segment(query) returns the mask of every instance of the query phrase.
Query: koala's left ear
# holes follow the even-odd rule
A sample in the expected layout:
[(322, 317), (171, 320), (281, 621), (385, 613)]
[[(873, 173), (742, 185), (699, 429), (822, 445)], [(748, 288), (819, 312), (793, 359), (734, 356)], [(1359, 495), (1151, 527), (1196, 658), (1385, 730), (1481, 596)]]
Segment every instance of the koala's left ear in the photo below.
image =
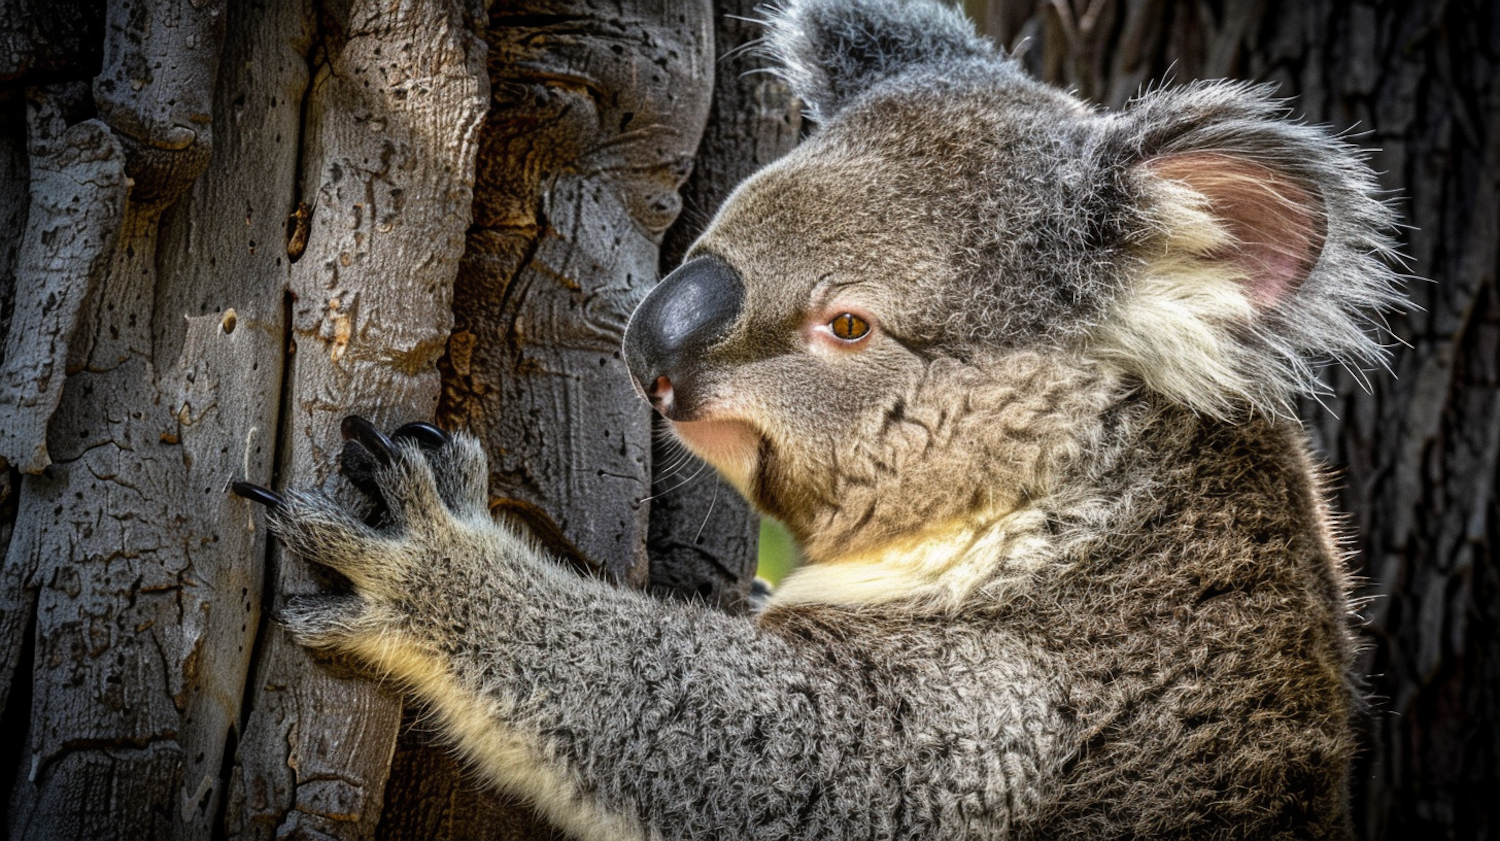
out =
[(854, 98), (883, 81), (922, 68), (952, 70), (967, 64), (984, 64), (991, 71), (1021, 73), (990, 41), (976, 34), (971, 22), (957, 10), (931, 0), (789, 0), (766, 9), (766, 48), (781, 67), (781, 71), (813, 120), (825, 120)]
[(1205, 413), (1231, 418), (1245, 408), (1288, 414), (1295, 394), (1321, 391), (1315, 369), (1331, 360), (1352, 367), (1383, 360), (1386, 352), (1375, 336), (1373, 314), (1403, 300), (1391, 267), (1393, 212), (1377, 198), (1378, 186), (1360, 151), (1321, 129), (1290, 121), (1268, 88), (1219, 81), (1153, 92), (1112, 118), (1104, 153), (1125, 180), (1133, 206), (1138, 270), (1100, 330), (1102, 352), (1142, 378), (1149, 387)]

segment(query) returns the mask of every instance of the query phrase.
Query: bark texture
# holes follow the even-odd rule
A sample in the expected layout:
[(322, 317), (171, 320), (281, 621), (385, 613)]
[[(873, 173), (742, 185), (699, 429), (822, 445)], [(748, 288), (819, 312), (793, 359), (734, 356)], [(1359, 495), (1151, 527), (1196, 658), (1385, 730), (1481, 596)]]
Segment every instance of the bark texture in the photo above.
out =
[[(341, 419), (354, 412), (386, 427), (432, 416), (440, 390), (436, 366), (450, 329), (452, 289), (470, 217), (473, 163), (487, 96), (483, 43), (476, 35), (478, 9), (443, 0), (389, 7), (370, 3), (319, 11), (302, 117), (300, 198), (310, 209), (306, 249), (289, 269), (291, 361), (287, 368), (280, 432), (281, 482), (349, 493), (334, 474)], [(383, 793), (400, 720), (401, 699), (388, 687), (319, 666), (274, 623), (263, 634), (247, 702), (250, 709), (231, 788), (227, 829), (232, 837), (372, 837), (381, 815)], [(299, 563), (276, 563), (269, 585), (273, 608), (288, 595), (314, 592), (328, 584)]]
[(13, 91), (17, 86), (66, 79), (89, 79), (99, 71), (102, 56), (105, 4), (102, 0), (0, 0), (0, 83)]
[[(283, 598), (334, 582), (268, 546), (248, 505), (224, 493), (230, 480), (339, 489), (332, 476), (342, 417), (357, 412), (384, 426), (430, 417), (478, 431), (492, 449), (495, 508), (524, 519), (588, 573), (739, 605), (755, 563), (752, 518), (727, 492), (701, 481), (650, 513), (655, 464), (650, 413), (631, 387), (617, 350), (628, 315), (653, 282), (716, 91), (721, 98), (690, 199), (695, 213), (672, 235), (679, 251), (741, 176), (788, 148), (798, 132), (786, 91), (739, 56), (715, 89), (715, 62), (750, 36), (748, 2), (534, 3), (428, 0), (399, 4), (305, 0), (100, 0), (46, 4), (0, 0), (0, 224), (22, 233), (0, 249), (0, 685), (0, 813), (12, 838), (542, 838), (553, 832), (476, 785), (388, 689), (339, 663), (316, 662), (290, 643), (272, 617)], [(648, 562), (647, 533), (664, 560)]]
[(1415, 306), (1389, 320), (1397, 339), (1392, 373), (1328, 372), (1338, 396), (1325, 407), (1306, 407), (1314, 438), (1338, 476), (1338, 506), (1347, 513), (1356, 566), (1367, 576), (1369, 642), (1364, 657), (1373, 696), (1366, 765), (1356, 779), (1357, 826), (1365, 839), (1500, 838), (1494, 794), (1500, 787), (1500, 518), (1495, 482), (1500, 472), (1500, 304), (1495, 283), (1500, 254), (1500, 7), (1480, 0), (1380, 4), (1338, 0), (1259, 0), (1243, 3), (1202, 3), (1177, 0), (989, 0), (968, 7), (1002, 43), (1014, 44), (1034, 71), (1114, 107), (1169, 71), (1177, 80), (1228, 77), (1274, 82), (1307, 120), (1355, 130), (1410, 228), (1402, 232), (1411, 271), (1420, 278), (1409, 286)]
[[(355, 410), (389, 423), (432, 414), (440, 388), (435, 366), (449, 332), (451, 287), (470, 214), (473, 160), (488, 87), (475, 8), (443, 0), (388, 7), (364, 2), (322, 7), (296, 0), (226, 3), (108, 4), (109, 27), (94, 44), (42, 31), (31, 54), (67, 57), (16, 69), (0, 105), (0, 219), (25, 231), (19, 250), (1, 254), (7, 377), (15, 370), (37, 399), (6, 390), (5, 453), (37, 472), (0, 484), (0, 541), (15, 523), (0, 576), (0, 683), (5, 823), (12, 838), (372, 837), (400, 718), (400, 702), (389, 690), (307, 660), (264, 615), (282, 595), (314, 586), (305, 567), (270, 554), (251, 507), (225, 493), (230, 480), (315, 484), (327, 478), (340, 417)], [(301, 202), (312, 207), (306, 252), (295, 266), (287, 251), (287, 218)]]
[(47, 425), (61, 398), (64, 364), (84, 299), (99, 283), (120, 230), (128, 190), (123, 147), (105, 123), (91, 119), (68, 126), (56, 94), (38, 89), (32, 97), (28, 151), (31, 205), (13, 269), (18, 298), (12, 301), (3, 365), (0, 369), (0, 460), (7, 460), (23, 473), (38, 474), (50, 464), (46, 446)]

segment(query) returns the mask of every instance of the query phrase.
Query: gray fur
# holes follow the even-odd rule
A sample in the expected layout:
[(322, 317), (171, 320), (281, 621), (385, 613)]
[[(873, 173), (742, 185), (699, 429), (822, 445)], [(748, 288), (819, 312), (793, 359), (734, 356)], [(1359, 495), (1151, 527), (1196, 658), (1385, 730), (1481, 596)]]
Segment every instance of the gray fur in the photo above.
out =
[[(1149, 93), (1120, 113), (1101, 113), (1026, 77), (935, 3), (804, 1), (774, 11), (769, 43), (823, 124), (812, 139), (737, 190), (698, 245), (739, 272), (747, 295), (740, 316), (704, 358), (696, 412), (733, 433), (712, 458), (760, 509), (783, 520), (798, 539), (808, 564), (751, 620), (621, 590), (570, 572), (486, 511), (485, 455), (467, 435), (431, 452), (404, 443), (391, 467), (364, 468), (391, 510), (384, 525), (370, 528), (323, 497), (291, 492), (271, 524), (293, 551), (348, 575), (355, 590), (292, 604), (283, 619), (303, 643), (359, 655), (428, 703), (441, 730), (495, 785), (533, 800), (562, 827), (584, 838), (1260, 839), (1349, 837), (1347, 782), (1359, 696), (1346, 572), (1302, 430), (1278, 410), (1328, 358), (1355, 364), (1381, 355), (1362, 319), (1397, 299), (1385, 256), (1390, 217), (1356, 151), (1319, 130), (1288, 122), (1265, 90), (1220, 82)], [(1236, 290), (1259, 279), (1223, 268), (1245, 254), (1237, 242), (1174, 257), (1184, 218), (1215, 219), (1234, 204), (1197, 203), (1156, 174), (1203, 153), (1268, 179), (1308, 222), (1316, 251), (1262, 301)], [(1150, 321), (1141, 289), (1203, 281), (1224, 294), (1158, 323), (1212, 336), (1213, 361), (1130, 330)], [(820, 321), (844, 305), (870, 314), (869, 340), (848, 349), (823, 341)], [(1191, 378), (1207, 362), (1225, 366), (1218, 377)]]

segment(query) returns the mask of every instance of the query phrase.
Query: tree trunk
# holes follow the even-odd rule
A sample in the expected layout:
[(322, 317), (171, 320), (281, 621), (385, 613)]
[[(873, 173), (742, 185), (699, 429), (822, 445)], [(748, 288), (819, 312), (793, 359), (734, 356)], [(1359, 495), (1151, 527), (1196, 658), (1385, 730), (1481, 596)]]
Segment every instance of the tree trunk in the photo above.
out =
[(969, 5), (1003, 43), (1015, 44), (1033, 70), (1113, 106), (1168, 72), (1178, 80), (1231, 77), (1273, 82), (1307, 120), (1359, 131), (1348, 139), (1366, 148), (1409, 227), (1401, 231), (1413, 274), (1426, 278), (1409, 284), (1414, 306), (1389, 321), (1402, 346), (1396, 348), (1392, 373), (1331, 371), (1336, 399), (1305, 408), (1317, 444), (1336, 471), (1339, 507), (1348, 512), (1356, 565), (1366, 577), (1368, 644), (1363, 663), (1373, 694), (1365, 766), (1356, 780), (1357, 823), (1365, 839), (1500, 838), (1494, 795), (1500, 788), (1500, 575), (1500, 514), (1495, 483), (1500, 471), (1500, 299), (1495, 286), (1500, 254), (1500, 7), (1476, 0), (1367, 5), (1346, 0), (1259, 0), (1243, 3), (1205, 3), (1180, 0), (1077, 0), (1050, 3), (992, 0)]
[[(618, 352), (624, 324), (656, 277), (663, 231), (669, 245), (690, 240), (739, 179), (795, 143), (796, 114), (788, 92), (771, 76), (742, 77), (759, 59), (731, 52), (753, 36), (744, 21), (751, 2), (641, 4), (624, 21), (593, 5), (497, 8), (490, 22), (490, 70), (497, 97), (481, 141), (475, 220), (457, 286), (454, 332), (442, 365), (445, 392), (439, 414), (445, 424), (480, 431), (491, 456), (493, 507), (527, 522), (557, 552), (591, 573), (661, 593), (708, 598), (732, 610), (741, 607), (755, 567), (754, 519), (734, 491), (704, 482), (689, 493), (672, 493), (685, 466), (659, 457), (663, 431), (653, 430), (650, 411), (634, 392)], [(481, 789), (430, 735), (413, 726), (403, 734), (395, 759), (402, 783), (391, 791), (380, 835), (385, 838), (467, 839), (553, 837), (538, 817)], [(684, 220), (669, 228), (683, 203), (677, 192), (687, 173)]]
[(798, 125), (786, 90), (765, 74), (743, 77), (754, 58), (719, 59), (752, 35), (750, 2), (679, 2), (482, 4), (482, 0), (169, 2), (0, 0), (0, 223), (21, 235), (0, 245), (0, 550), (0, 810), (11, 838), (543, 838), (553, 833), (466, 776), (392, 691), (345, 664), (313, 658), (291, 644), (273, 617), (286, 596), (336, 584), (268, 544), (249, 505), (224, 493), (230, 480), (350, 491), (332, 475), (342, 417), (357, 412), (386, 427), (431, 416), (479, 434), (491, 452), (496, 513), (522, 518), (583, 571), (740, 608), (754, 567), (753, 519), (733, 494), (703, 478), (677, 491), (653, 452), (651, 419), (617, 356), (622, 327), (664, 260), (658, 253), (708, 121), (685, 221), (669, 235), (677, 255), (737, 180), (794, 143)]

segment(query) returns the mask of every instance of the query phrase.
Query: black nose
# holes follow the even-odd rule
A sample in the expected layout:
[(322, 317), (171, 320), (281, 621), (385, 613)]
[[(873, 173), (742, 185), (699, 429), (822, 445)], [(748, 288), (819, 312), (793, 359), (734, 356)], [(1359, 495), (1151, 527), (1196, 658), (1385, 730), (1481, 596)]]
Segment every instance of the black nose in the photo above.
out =
[(681, 418), (690, 414), (695, 384), (708, 351), (727, 333), (740, 314), (745, 290), (737, 273), (726, 261), (709, 254), (689, 260), (660, 281), (633, 313), (624, 337), (625, 359), (633, 378), (655, 407), (670, 417)]

